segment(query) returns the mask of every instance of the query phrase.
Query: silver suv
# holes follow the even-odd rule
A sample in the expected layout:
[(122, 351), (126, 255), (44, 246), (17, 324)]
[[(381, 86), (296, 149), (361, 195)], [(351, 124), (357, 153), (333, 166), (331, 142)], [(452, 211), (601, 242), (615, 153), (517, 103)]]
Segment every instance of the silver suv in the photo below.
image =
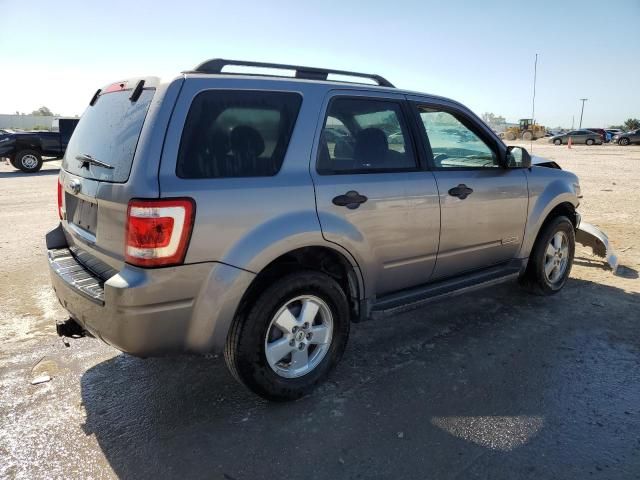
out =
[[(46, 237), (53, 289), (72, 319), (59, 326), (59, 332), (84, 331), (127, 353), (143, 357), (182, 352), (222, 352), (234, 376), (254, 392), (275, 401), (303, 396), (326, 377), (345, 350), (351, 323), (514, 278), (538, 294), (554, 294), (564, 286), (572, 266), (579, 194), (578, 177), (564, 170), (532, 166), (526, 149), (505, 146), (494, 132), (462, 104), (442, 97), (398, 90), (381, 76), (313, 68), (214, 59), (167, 82), (154, 77), (127, 79), (97, 90), (69, 142), (58, 180), (59, 226)], [(295, 77), (278, 76), (277, 68), (295, 72)]]

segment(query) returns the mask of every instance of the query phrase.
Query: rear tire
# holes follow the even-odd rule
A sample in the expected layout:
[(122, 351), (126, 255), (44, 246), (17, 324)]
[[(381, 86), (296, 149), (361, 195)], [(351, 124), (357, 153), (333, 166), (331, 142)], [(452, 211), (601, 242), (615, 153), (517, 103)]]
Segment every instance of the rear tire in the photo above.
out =
[(303, 271), (288, 275), (276, 281), (258, 295), (255, 301), (240, 310), (229, 332), (225, 349), (225, 361), (235, 378), (255, 393), (269, 400), (280, 401), (297, 399), (309, 393), (324, 380), (340, 359), (345, 349), (350, 329), (349, 305), (344, 291), (334, 279), (323, 273), (312, 271)]
[(593, 139), (587, 139), (586, 141), (586, 145), (591, 146), (595, 143)]
[(529, 141), (533, 140), (533, 133), (529, 131), (525, 131), (522, 135), (522, 140)]
[(558, 146), (558, 145), (562, 145), (562, 140), (560, 139), (555, 139), (553, 143)]
[(13, 165), (20, 169), (22, 171), (26, 173), (34, 173), (38, 171), (42, 168), (43, 163), (42, 158), (39, 152), (34, 150), (21, 150), (15, 155)]
[(526, 271), (520, 280), (521, 285), (530, 292), (539, 295), (551, 295), (560, 291), (565, 284), (571, 271), (575, 250), (575, 235), (574, 226), (566, 216), (559, 216), (554, 218), (545, 225), (539, 234), (530, 256)]

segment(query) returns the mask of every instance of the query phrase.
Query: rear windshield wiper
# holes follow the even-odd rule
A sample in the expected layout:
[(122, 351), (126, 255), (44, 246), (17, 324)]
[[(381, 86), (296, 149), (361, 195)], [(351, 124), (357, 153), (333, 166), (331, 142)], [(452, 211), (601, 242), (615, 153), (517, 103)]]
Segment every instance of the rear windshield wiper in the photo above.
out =
[(91, 156), (87, 154), (81, 154), (76, 156), (76, 160), (81, 161), (83, 164), (88, 163), (86, 164), (91, 164), (105, 168), (110, 169), (114, 169), (115, 167), (109, 164), (96, 159)]

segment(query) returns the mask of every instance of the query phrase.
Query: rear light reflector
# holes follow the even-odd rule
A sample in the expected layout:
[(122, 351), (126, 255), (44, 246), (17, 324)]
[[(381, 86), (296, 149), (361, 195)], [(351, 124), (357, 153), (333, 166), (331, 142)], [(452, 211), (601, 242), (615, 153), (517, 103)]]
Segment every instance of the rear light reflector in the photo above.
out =
[(58, 212), (60, 220), (64, 219), (63, 218), (63, 195), (64, 191), (60, 178), (58, 178), (57, 187), (57, 204)]
[(181, 264), (184, 260), (192, 230), (195, 211), (195, 205), (192, 199), (181, 198), (177, 199), (149, 200), (131, 200), (128, 206), (125, 251), (125, 261), (130, 264), (145, 267), (167, 266)]

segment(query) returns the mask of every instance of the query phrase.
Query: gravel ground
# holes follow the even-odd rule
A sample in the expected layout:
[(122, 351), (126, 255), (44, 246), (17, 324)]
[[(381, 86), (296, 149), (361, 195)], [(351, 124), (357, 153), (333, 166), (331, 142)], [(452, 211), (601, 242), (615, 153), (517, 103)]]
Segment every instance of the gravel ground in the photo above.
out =
[[(622, 267), (616, 276), (598, 259), (579, 247), (570, 282), (560, 294), (551, 298), (533, 297), (509, 284), (378, 321), (354, 325), (345, 358), (328, 383), (309, 397), (290, 404), (269, 404), (248, 393), (231, 378), (220, 358), (187, 357), (143, 360), (124, 355), (93, 339), (74, 340), (68, 348), (55, 336), (54, 321), (66, 317), (49, 288), (42, 236), (56, 224), (55, 194), (58, 162), (49, 162), (38, 175), (26, 175), (0, 164), (0, 253), (4, 260), (0, 267), (0, 478), (217, 478), (224, 479), (293, 478), (640, 478), (640, 199), (640, 147), (597, 146), (568, 148), (536, 143), (524, 145), (536, 155), (551, 158), (580, 175), (584, 199), (581, 209), (584, 219), (601, 227), (610, 237), (619, 254)], [(33, 386), (31, 380), (46, 373), (53, 380)]]

